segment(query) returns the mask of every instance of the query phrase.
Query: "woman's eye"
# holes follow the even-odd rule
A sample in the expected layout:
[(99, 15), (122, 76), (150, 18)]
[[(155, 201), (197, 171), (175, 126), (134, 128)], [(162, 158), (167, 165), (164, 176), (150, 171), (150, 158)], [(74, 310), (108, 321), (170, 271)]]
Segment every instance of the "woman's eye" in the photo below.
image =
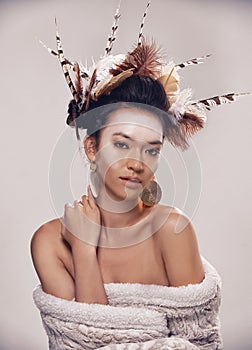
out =
[(160, 151), (158, 149), (154, 148), (152, 149), (148, 149), (146, 152), (153, 156), (156, 156), (160, 154)]
[(127, 144), (123, 142), (117, 141), (118, 142), (114, 142), (114, 145), (119, 148), (123, 149), (127, 149), (128, 147), (128, 145)]

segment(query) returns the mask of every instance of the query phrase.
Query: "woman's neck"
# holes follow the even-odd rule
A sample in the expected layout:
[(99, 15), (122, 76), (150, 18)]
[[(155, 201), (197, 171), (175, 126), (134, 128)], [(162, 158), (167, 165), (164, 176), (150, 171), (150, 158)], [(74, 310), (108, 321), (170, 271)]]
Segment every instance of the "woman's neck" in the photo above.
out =
[(145, 208), (140, 198), (129, 201), (122, 201), (122, 202), (111, 200), (106, 199), (99, 196), (96, 200), (100, 210), (101, 216), (101, 222), (104, 227), (121, 228), (125, 228), (137, 223), (142, 216), (145, 211)]
[(97, 198), (96, 199), (96, 203), (99, 207), (101, 215), (101, 233), (99, 243), (99, 247), (108, 248), (118, 248), (127, 247), (141, 242), (147, 238), (150, 237), (153, 232), (152, 227), (153, 218), (157, 210), (157, 206), (154, 208), (145, 206), (139, 197), (136, 197), (131, 199), (127, 198), (127, 200), (112, 199), (110, 195), (105, 191), (100, 190)]

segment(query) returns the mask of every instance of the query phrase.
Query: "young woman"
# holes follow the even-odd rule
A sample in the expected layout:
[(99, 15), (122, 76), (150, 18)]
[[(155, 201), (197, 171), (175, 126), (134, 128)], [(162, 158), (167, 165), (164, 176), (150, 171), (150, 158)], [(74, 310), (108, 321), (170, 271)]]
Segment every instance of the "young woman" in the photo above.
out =
[[(97, 102), (90, 103), (90, 113), (84, 113), (75, 120), (79, 128), (86, 128), (87, 132), (83, 145), (92, 170), (87, 195), (83, 195), (81, 201), (75, 200), (73, 206), (65, 204), (64, 216), (43, 224), (34, 234), (31, 243), (31, 249), (34, 265), (41, 283), (34, 291), (34, 301), (40, 310), (44, 326), (48, 335), (50, 349), (122, 349), (132, 349), (136, 346), (157, 350), (163, 346), (168, 349), (199, 349), (209, 343), (209, 349), (222, 349), (222, 340), (219, 330), (220, 278), (217, 272), (200, 254), (196, 236), (192, 223), (179, 209), (157, 203), (158, 192), (153, 177), (158, 167), (163, 143), (166, 137), (171, 143), (183, 146), (186, 142), (179, 127), (165, 110), (167, 103), (165, 91), (159, 82), (149, 77), (136, 75), (128, 78), (108, 95), (102, 99), (102, 107), (95, 108)], [(69, 107), (68, 124), (72, 123), (76, 105), (73, 100)]]
[[(195, 231), (191, 222), (180, 210), (171, 206), (159, 204), (160, 190), (153, 177), (158, 167), (163, 144), (166, 140), (176, 147), (185, 149), (189, 146), (188, 139), (204, 126), (206, 109), (218, 104), (233, 101), (236, 93), (195, 102), (190, 101), (190, 89), (180, 91), (177, 71), (189, 65), (201, 63), (204, 56), (178, 65), (163, 62), (154, 43), (148, 44), (142, 36), (142, 21), (137, 48), (125, 55), (112, 56), (110, 52), (114, 41), (119, 15), (117, 11), (104, 56), (90, 71), (70, 62), (64, 57), (59, 36), (57, 32), (57, 52), (49, 49), (52, 54), (58, 56), (73, 97), (69, 105), (68, 125), (74, 127), (78, 141), (85, 150), (85, 155), (90, 162), (90, 182), (86, 194), (72, 205), (66, 204), (63, 217), (55, 219), (42, 225), (34, 234), (31, 243), (31, 251), (34, 265), (41, 283), (33, 292), (35, 304), (39, 308), (45, 329), (49, 338), (49, 347), (54, 350), (79, 349), (202, 349), (215, 350), (224, 348), (220, 332), (219, 311), (221, 299), (221, 279), (214, 267), (200, 255)], [(76, 75), (75, 87), (72, 82), (67, 68), (71, 66)], [(79, 130), (86, 129), (86, 138), (81, 140)], [(86, 87), (81, 86), (84, 78)]]
[[(31, 243), (33, 261), (44, 291), (61, 298), (83, 302), (107, 304), (108, 302), (103, 284), (117, 282), (154, 284), (168, 286), (178, 286), (203, 282), (204, 272), (199, 252), (196, 235), (192, 223), (176, 208), (162, 205), (146, 206), (139, 196), (150, 183), (157, 168), (164, 139), (167, 133), (167, 124), (175, 133), (176, 127), (165, 113), (158, 112), (157, 107), (163, 108), (166, 104), (166, 96), (160, 83), (148, 77), (133, 76), (129, 78), (109, 95), (107, 102), (114, 102), (96, 113), (88, 118), (93, 119), (90, 123), (95, 125), (99, 122), (101, 126), (99, 130), (92, 132), (85, 138), (84, 145), (87, 158), (96, 165), (96, 175), (98, 179), (98, 195), (95, 200), (89, 186), (88, 193), (82, 197), (82, 203), (76, 201), (73, 208), (66, 206), (65, 218), (67, 230), (61, 224), (60, 219), (56, 219), (41, 226), (34, 235)], [(114, 242), (116, 233), (112, 234), (113, 240), (108, 232), (109, 228), (118, 228), (118, 240)], [(179, 225), (184, 228), (177, 234)], [(126, 103), (120, 104), (120, 98)], [(83, 212), (83, 218), (79, 218), (81, 212)], [(151, 108), (152, 103), (155, 107)]]

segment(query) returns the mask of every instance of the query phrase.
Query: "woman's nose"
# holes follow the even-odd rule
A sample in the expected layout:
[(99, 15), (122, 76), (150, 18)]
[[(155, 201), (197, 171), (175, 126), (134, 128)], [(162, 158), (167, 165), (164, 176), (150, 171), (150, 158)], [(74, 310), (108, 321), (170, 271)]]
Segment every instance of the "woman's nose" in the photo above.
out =
[(144, 165), (142, 161), (135, 158), (128, 158), (127, 161), (127, 167), (135, 172), (143, 172), (144, 168)]

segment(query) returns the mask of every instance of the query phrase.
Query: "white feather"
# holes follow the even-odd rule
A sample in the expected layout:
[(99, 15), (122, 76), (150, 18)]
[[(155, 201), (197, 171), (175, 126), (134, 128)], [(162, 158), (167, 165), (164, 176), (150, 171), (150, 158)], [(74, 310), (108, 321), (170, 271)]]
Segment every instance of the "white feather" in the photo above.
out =
[(178, 120), (182, 119), (184, 114), (186, 110), (186, 105), (191, 98), (192, 96), (192, 90), (189, 88), (187, 88), (178, 93), (176, 96), (171, 98), (170, 101), (170, 102), (174, 100), (175, 100), (172, 104), (170, 108), (169, 107), (169, 112), (171, 112), (175, 117)]

